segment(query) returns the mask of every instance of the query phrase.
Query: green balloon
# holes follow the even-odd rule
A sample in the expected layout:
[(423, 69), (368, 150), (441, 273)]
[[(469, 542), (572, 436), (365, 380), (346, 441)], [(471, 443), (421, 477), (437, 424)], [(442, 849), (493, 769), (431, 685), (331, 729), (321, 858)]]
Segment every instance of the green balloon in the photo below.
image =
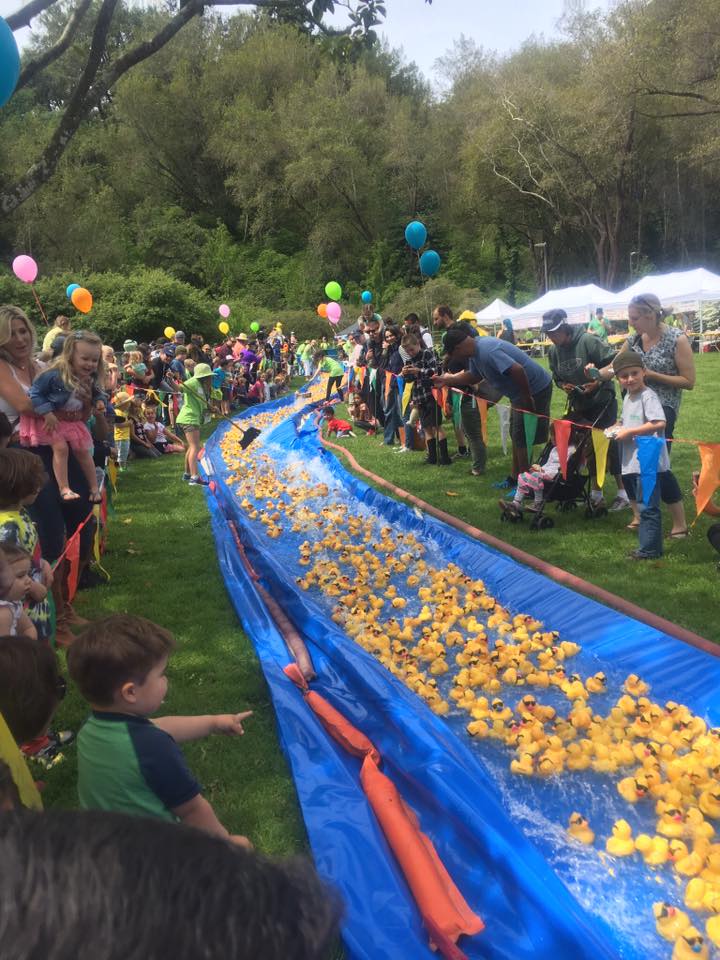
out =
[(260, 326), (258, 322), (252, 322), (250, 325), (250, 329), (254, 332), (258, 332), (260, 328)]
[(342, 289), (339, 283), (335, 281), (329, 281), (325, 287), (325, 292), (329, 300), (339, 301), (342, 296)]

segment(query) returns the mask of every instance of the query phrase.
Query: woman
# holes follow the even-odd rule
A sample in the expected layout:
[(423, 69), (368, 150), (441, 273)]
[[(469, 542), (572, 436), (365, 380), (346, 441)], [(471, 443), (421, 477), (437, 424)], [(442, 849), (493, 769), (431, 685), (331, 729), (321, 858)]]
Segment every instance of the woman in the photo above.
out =
[(499, 339), (516, 345), (516, 340), (512, 322), (509, 318), (505, 318), (502, 322), (502, 326), (503, 328), (499, 336)]
[(185, 455), (185, 466), (183, 480), (194, 486), (207, 486), (208, 482), (199, 476), (197, 465), (198, 456), (200, 449), (200, 430), (204, 422), (205, 414), (209, 410), (213, 375), (211, 367), (204, 363), (197, 363), (193, 376), (183, 384), (184, 402), (176, 421), (176, 427), (181, 428), (188, 445)]
[[(693, 390), (696, 376), (693, 354), (688, 338), (679, 328), (669, 326), (663, 321), (666, 314), (658, 298), (650, 293), (635, 296), (630, 302), (628, 308), (628, 322), (636, 331), (624, 344), (622, 350), (634, 350), (644, 358), (646, 384), (658, 394), (666, 417), (665, 434), (669, 448), (678, 414), (683, 390)], [(688, 530), (680, 487), (676, 478), (670, 470), (661, 475), (661, 498), (668, 508), (672, 521), (669, 537), (675, 539), (688, 537)]]
[[(13, 428), (13, 444), (18, 442), (17, 431), (20, 413), (32, 413), (32, 405), (29, 399), (30, 386), (42, 368), (33, 358), (36, 348), (34, 329), (24, 312), (16, 306), (0, 306), (0, 411), (5, 414)], [(37, 526), (43, 558), (52, 564), (62, 554), (67, 536), (71, 535), (84, 520), (87, 514), (88, 484), (73, 454), (69, 458), (69, 481), (81, 497), (75, 501), (62, 501), (52, 469), (52, 448), (39, 447), (32, 450), (43, 459), (48, 477), (48, 481), (28, 511)], [(67, 567), (66, 562), (62, 569), (56, 572), (53, 589), (57, 612), (57, 638), (59, 642), (72, 642), (73, 636), (68, 629), (68, 625), (81, 625), (89, 623), (75, 614), (70, 604), (65, 602), (63, 588)], [(95, 525), (91, 522), (85, 525), (81, 538), (81, 566), (89, 561)]]
[[(399, 395), (397, 384), (397, 377), (404, 365), (402, 358), (399, 351), (401, 337), (399, 328), (392, 325), (387, 325), (384, 332), (384, 344), (381, 368), (383, 372), (383, 380), (380, 386), (385, 420), (383, 443), (389, 446), (393, 446), (396, 432), (400, 435), (401, 444), (399, 452), (406, 452), (405, 435), (401, 409), (401, 399)], [(386, 372), (390, 372), (392, 376), (388, 387), (386, 386), (385, 377)]]

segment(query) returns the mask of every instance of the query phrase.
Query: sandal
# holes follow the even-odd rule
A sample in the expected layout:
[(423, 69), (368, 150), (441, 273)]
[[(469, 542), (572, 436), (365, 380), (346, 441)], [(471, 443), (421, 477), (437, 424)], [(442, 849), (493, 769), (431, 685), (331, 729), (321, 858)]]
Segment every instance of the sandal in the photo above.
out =
[(666, 538), (679, 540), (682, 539), (686, 539), (690, 537), (690, 532), (687, 528), (683, 530), (672, 532), (672, 531), (666, 534)]
[(626, 529), (630, 531), (636, 531), (638, 530), (640, 525), (639, 522), (631, 522), (630, 524), (626, 525)]
[(69, 502), (80, 499), (80, 496), (75, 492), (69, 488), (63, 488), (60, 492), (61, 499), (66, 502)]

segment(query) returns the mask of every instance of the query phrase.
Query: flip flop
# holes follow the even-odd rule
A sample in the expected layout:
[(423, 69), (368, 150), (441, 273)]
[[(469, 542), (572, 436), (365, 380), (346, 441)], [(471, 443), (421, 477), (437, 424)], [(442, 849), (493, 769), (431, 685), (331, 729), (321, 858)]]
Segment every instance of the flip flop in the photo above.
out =
[(638, 521), (637, 523), (631, 523), (627, 525), (626, 524), (626, 529), (630, 531), (634, 531), (638, 530), (640, 525)]
[(670, 532), (665, 536), (669, 539), (675, 539), (677, 540), (689, 538), (690, 534), (689, 530), (687, 529), (681, 531)]

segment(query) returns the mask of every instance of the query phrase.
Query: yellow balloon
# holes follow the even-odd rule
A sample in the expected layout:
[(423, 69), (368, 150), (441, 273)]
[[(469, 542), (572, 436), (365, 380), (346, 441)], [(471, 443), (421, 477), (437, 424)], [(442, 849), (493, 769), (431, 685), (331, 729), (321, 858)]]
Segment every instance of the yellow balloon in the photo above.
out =
[(174, 338), (176, 332), (174, 328), (168, 325), (164, 330), (164, 336), (168, 339)]
[(226, 321), (221, 321), (218, 325), (218, 329), (223, 335), (227, 335), (229, 332), (229, 325)]

